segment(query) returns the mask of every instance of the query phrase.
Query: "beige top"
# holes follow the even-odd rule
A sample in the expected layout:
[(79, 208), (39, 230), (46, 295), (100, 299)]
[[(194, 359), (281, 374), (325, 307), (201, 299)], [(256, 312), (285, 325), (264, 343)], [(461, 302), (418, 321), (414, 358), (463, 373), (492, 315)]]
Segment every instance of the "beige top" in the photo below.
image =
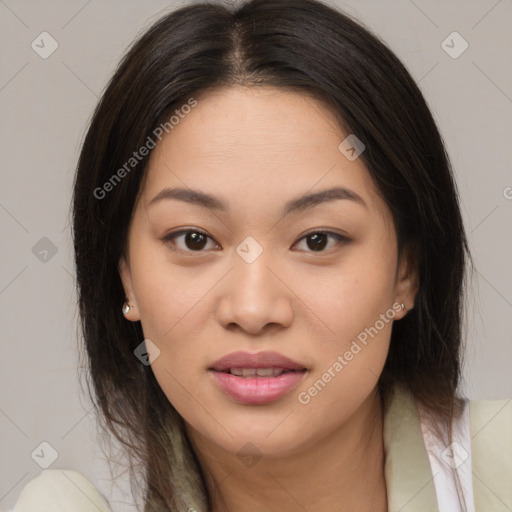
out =
[[(384, 419), (385, 472), (389, 512), (512, 512), (512, 400), (492, 401), (468, 401), (460, 425), (454, 425), (456, 445), (445, 447), (429, 428), (429, 419), (422, 409), (416, 405), (411, 394), (402, 388), (397, 388)], [(12, 512), (113, 512), (94, 486), (81, 474), (72, 470), (46, 469), (25, 485)], [(462, 488), (458, 488), (453, 477), (455, 467), (462, 480)], [(466, 502), (466, 509), (461, 504), (461, 495)]]

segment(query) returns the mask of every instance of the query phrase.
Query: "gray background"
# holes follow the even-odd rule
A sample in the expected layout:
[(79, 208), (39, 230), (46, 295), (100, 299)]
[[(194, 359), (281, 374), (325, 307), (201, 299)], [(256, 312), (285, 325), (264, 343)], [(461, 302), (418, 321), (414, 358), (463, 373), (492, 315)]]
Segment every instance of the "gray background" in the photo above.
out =
[[(77, 346), (73, 264), (69, 227), (69, 208), (72, 181), (80, 144), (93, 108), (123, 52), (136, 36), (164, 13), (183, 3), (164, 1), (32, 1), (0, 0), (0, 36), (1, 42), (0, 99), (1, 116), (0, 227), (2, 235), (2, 263), (0, 267), (0, 302), (2, 342), (0, 408), (0, 510), (11, 508), (24, 485), (42, 470), (30, 456), (42, 441), (48, 442), (59, 454), (51, 468), (78, 469), (110, 498), (115, 511), (130, 510), (122, 479), (119, 488), (111, 489), (107, 482), (108, 473), (95, 434), (95, 423), (89, 402), (81, 394), (77, 371)], [(369, 1), (333, 2), (377, 33), (400, 57), (419, 84), (438, 122), (454, 167), (461, 196), (463, 214), (477, 271), (468, 296), (467, 347), (462, 392), (471, 398), (512, 398), (512, 339), (509, 321), (512, 314), (512, 143), (512, 65), (512, 0), (449, 1)], [(56, 51), (44, 60), (30, 45), (45, 30), (59, 43)], [(458, 58), (451, 57), (464, 48), (458, 36), (445, 39), (456, 30), (470, 46)]]

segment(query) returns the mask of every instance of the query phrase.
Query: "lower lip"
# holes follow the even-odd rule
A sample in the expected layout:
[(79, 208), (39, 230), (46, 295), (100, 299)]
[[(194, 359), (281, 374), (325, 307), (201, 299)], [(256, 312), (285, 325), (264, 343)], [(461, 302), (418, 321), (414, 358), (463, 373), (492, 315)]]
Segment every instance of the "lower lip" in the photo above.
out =
[(225, 393), (237, 402), (245, 404), (264, 404), (275, 401), (282, 397), (292, 390), (304, 376), (307, 371), (294, 371), (282, 374), (276, 377), (253, 377), (249, 378), (239, 377), (229, 373), (211, 370), (216, 382)]

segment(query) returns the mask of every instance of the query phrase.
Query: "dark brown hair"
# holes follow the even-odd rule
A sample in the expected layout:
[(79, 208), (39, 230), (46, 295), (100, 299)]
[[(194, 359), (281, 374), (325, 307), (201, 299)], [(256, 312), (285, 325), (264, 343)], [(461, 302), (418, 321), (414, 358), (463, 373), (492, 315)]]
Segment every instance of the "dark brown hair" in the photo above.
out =
[(125, 297), (117, 265), (126, 248), (128, 229), (149, 156), (143, 158), (108, 189), (108, 194), (98, 193), (112, 177), (178, 108), (215, 87), (245, 86), (250, 87), (275, 86), (314, 96), (325, 103), (339, 118), (344, 132), (354, 134), (366, 145), (361, 157), (377, 188), (392, 212), (401, 254), (410, 250), (418, 269), (419, 289), (413, 310), (393, 326), (389, 353), (378, 386), (385, 399), (397, 383), (406, 386), (420, 402), (438, 415), (440, 421), (449, 422), (457, 409), (466, 261), (469, 254), (451, 166), (439, 132), (424, 97), (406, 69), (389, 48), (359, 22), (316, 0), (254, 0), (232, 7), (215, 3), (195, 3), (175, 10), (150, 27), (129, 50), (110, 81), (96, 109), (83, 144), (74, 186), (73, 231), (80, 313), (91, 397), (106, 428), (114, 434), (141, 468), (145, 483), (145, 510), (206, 511), (211, 506), (203, 472), (183, 428), (183, 421), (158, 385), (151, 369), (134, 357), (134, 349), (145, 339), (140, 324), (126, 321), (120, 311)]

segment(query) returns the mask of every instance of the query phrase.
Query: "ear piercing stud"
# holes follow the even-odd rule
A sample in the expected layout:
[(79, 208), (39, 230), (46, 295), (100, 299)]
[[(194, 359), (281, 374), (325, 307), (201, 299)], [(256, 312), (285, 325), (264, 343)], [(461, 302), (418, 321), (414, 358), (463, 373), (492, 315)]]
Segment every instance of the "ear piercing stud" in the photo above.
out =
[(399, 305), (401, 305), (401, 309), (404, 310), (405, 308), (405, 306), (403, 302)]
[(134, 306), (129, 304), (126, 302), (125, 302), (122, 309), (123, 315), (125, 315), (125, 316), (129, 313), (130, 309), (134, 307)]

